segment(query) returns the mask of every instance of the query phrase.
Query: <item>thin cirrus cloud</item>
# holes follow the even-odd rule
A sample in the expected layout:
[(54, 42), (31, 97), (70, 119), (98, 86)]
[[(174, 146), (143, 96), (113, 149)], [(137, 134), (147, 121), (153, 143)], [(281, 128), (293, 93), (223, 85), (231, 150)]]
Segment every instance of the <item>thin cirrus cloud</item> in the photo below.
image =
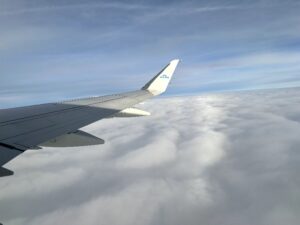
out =
[(1, 219), (4, 224), (89, 224), (197, 224), (201, 221), (206, 224), (223, 224), (227, 225), (251, 223), (260, 224), (298, 224), (299, 219), (298, 208), (299, 202), (297, 196), (299, 183), (298, 174), (300, 157), (298, 157), (300, 112), (297, 106), (299, 102), (299, 89), (287, 89), (236, 93), (203, 95), (191, 97), (175, 97), (150, 101), (140, 107), (152, 112), (152, 117), (129, 119), (107, 119), (91, 125), (83, 129), (107, 140), (105, 145), (83, 148), (59, 149), (47, 148), (41, 151), (27, 152), (8, 164), (9, 168), (15, 170), (16, 174), (0, 182), (0, 205)]
[[(173, 83), (174, 89), (181, 90), (187, 89), (188, 86), (191, 93), (199, 91), (216, 92), (217, 87), (221, 91), (231, 91), (235, 83), (237, 83), (235, 89), (243, 90), (244, 89), (256, 89), (275, 88), (297, 86), (300, 84), (297, 78), (300, 70), (299, 63), (300, 53), (269, 53), (267, 54), (255, 54), (236, 57), (232, 57), (229, 59), (223, 59), (215, 60), (212, 62), (205, 62), (196, 64), (184, 70), (185, 75), (180, 71), (179, 75), (175, 77), (176, 81)], [(189, 81), (185, 81), (186, 77), (187, 73), (190, 79)], [(200, 80), (198, 79), (200, 70), (202, 74)], [(281, 75), (285, 73), (285, 77)]]
[(22, 9), (15, 7), (9, 7), (5, 10), (0, 11), (0, 16), (4, 16), (13, 15), (15, 16), (23, 14), (51, 12), (52, 11), (60, 11), (81, 9), (102, 8), (107, 9), (126, 10), (147, 9), (147, 7), (142, 5), (134, 4), (128, 4), (120, 2), (97, 2), (83, 3), (77, 2), (79, 3), (71, 4), (60, 4), (46, 5), (38, 7), (34, 5), (21, 8)]
[[(135, 89), (145, 82), (172, 58), (181, 58), (182, 62), (177, 74), (178, 80), (173, 81), (174, 87), (169, 94), (209, 92), (234, 90), (299, 86), (299, 68), (295, 66), (289, 68), (291, 63), (288, 59), (293, 58), (294, 64), (299, 64), (299, 3), (295, 1), (280, 2), (276, 1), (227, 1), (192, 1), (188, 2), (174, 1), (155, 2), (93, 1), (63, 1), (50, 3), (46, 1), (2, 1), (0, 9), (0, 29), (4, 32), (0, 37), (0, 63), (1, 73), (0, 94), (9, 98), (19, 96), (27, 99), (9, 104), (5, 103), (1, 104), (3, 108), (46, 101), (55, 101), (67, 98), (110, 93)], [(251, 68), (246, 60), (251, 60)], [(31, 98), (37, 94), (39, 98)], [(218, 68), (210, 66), (217, 64)], [(124, 80), (129, 80), (124, 86)]]

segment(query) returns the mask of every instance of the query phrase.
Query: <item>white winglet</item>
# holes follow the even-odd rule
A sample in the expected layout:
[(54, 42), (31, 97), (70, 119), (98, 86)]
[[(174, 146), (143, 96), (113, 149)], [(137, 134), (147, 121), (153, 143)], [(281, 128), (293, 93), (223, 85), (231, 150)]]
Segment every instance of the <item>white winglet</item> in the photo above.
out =
[(146, 90), (147, 90), (153, 94), (154, 95), (158, 95), (166, 91), (166, 90), (171, 79), (178, 64), (180, 60), (178, 59), (174, 59), (165, 67), (153, 78), (141, 89)]

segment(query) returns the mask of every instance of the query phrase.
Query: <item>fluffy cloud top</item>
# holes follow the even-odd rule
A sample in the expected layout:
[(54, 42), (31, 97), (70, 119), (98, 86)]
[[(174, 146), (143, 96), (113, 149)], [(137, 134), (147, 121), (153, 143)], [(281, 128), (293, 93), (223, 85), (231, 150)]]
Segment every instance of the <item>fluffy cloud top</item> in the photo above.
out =
[(148, 224), (217, 224), (229, 225), (242, 224), (290, 224), (298, 224), (300, 219), (299, 210), (300, 199), (299, 190), (300, 182), (298, 173), (300, 158), (299, 152), (300, 114), (299, 101), (300, 89), (284, 89), (273, 91), (263, 91), (168, 98), (150, 101), (140, 107), (152, 112), (152, 116), (145, 118), (123, 119), (107, 119), (91, 125), (83, 129), (107, 140), (105, 145), (83, 148), (49, 149), (27, 152), (13, 161), (8, 166), (17, 172), (14, 176), (0, 179), (0, 219), (6, 225), (29, 224), (37, 225), (68, 224), (84, 224), (88, 225), (111, 224)]

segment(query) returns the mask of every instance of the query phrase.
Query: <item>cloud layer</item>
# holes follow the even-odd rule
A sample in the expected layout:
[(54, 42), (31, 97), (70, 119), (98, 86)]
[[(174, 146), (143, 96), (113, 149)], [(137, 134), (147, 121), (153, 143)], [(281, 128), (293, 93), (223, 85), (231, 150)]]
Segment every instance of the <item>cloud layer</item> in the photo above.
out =
[(48, 149), (28, 152), (11, 162), (8, 167), (16, 171), (16, 175), (0, 180), (0, 219), (6, 225), (29, 224), (49, 225), (54, 224), (113, 224), (200, 224), (223, 224), (227, 225), (242, 224), (298, 224), (300, 217), (298, 212), (300, 203), (299, 190), (300, 181), (298, 176), (300, 156), (298, 152), (300, 127), (299, 89), (283, 89), (274, 91), (263, 91), (168, 98), (150, 101), (140, 107), (152, 112), (152, 116), (146, 118), (126, 119), (107, 119), (91, 125), (83, 129), (107, 140), (105, 145), (84, 148), (64, 149)]

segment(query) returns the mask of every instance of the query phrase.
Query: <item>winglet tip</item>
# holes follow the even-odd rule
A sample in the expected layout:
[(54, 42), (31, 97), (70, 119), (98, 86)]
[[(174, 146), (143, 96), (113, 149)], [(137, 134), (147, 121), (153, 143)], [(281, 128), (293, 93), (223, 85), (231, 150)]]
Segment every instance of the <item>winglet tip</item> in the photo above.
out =
[(176, 64), (174, 63), (178, 64), (181, 60), (178, 58), (176, 58), (172, 60), (171, 59), (170, 63), (173, 63)]

